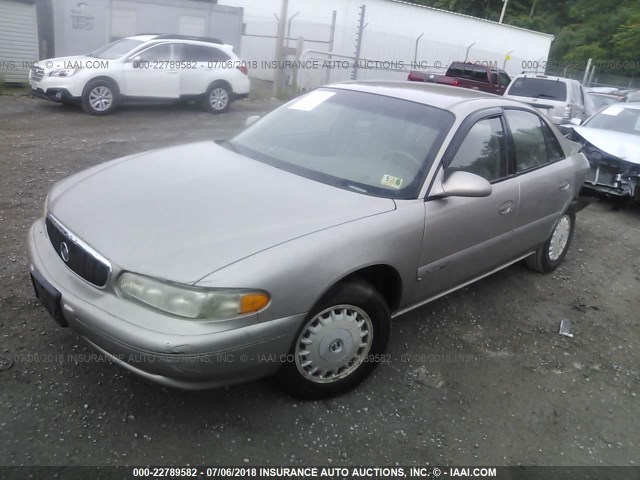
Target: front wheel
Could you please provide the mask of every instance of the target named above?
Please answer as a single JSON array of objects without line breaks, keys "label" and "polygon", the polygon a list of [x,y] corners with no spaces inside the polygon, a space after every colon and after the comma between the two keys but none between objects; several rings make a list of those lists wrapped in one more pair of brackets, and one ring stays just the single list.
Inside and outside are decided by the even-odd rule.
[{"label": "front wheel", "polygon": [[82,105],[85,112],[91,115],[98,116],[107,115],[116,109],[119,99],[119,93],[117,87],[111,82],[104,80],[96,80],[88,83],[83,92],[82,99]]},{"label": "front wheel", "polygon": [[575,214],[572,212],[566,212],[557,221],[548,240],[533,254],[525,260],[526,265],[533,270],[543,273],[548,273],[554,271],[560,264],[563,260],[567,252],[574,232],[575,224]]},{"label": "front wheel", "polygon": [[303,324],[290,351],[292,360],[286,363],[277,374],[277,379],[284,390],[297,397],[309,399],[323,398],[345,392],[364,380],[381,360],[389,338],[390,318],[388,307],[379,293],[366,282],[354,281],[337,285],[314,309]]}]

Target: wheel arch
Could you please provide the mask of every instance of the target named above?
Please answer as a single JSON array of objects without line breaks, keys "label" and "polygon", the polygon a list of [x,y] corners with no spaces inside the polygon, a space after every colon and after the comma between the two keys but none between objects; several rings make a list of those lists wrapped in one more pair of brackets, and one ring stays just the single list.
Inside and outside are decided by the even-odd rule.
[{"label": "wheel arch", "polygon": [[120,85],[118,83],[114,78],[107,75],[99,75],[88,80],[85,84],[83,88],[83,96],[89,84],[96,81],[105,81],[111,83],[117,90],[116,94],[120,95],[121,93]]},{"label": "wheel arch", "polygon": [[371,285],[384,299],[391,313],[395,311],[399,308],[402,296],[403,288],[402,279],[400,274],[397,269],[388,264],[371,264],[357,269],[345,275],[331,284],[319,297],[313,305],[319,304],[333,289],[342,284],[357,280],[363,281]]}]

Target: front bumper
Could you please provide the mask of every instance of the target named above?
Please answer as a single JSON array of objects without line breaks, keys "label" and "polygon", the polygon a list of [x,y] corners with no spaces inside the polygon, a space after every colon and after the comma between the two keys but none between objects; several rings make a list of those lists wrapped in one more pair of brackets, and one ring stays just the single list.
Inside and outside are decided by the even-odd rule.
[{"label": "front bumper", "polygon": [[29,229],[27,246],[30,269],[37,272],[61,294],[60,307],[65,321],[95,348],[116,363],[141,376],[167,386],[186,389],[200,389],[248,381],[275,373],[287,358],[287,354],[300,325],[305,317],[304,313],[261,323],[255,314],[256,320],[240,322],[243,326],[233,328],[233,322],[201,322],[174,318],[150,311],[120,298],[107,288],[101,290],[90,285],[66,267],[54,250],[47,236],[43,222],[40,218]]},{"label": "front bumper", "polygon": [[69,101],[80,101],[82,95],[83,81],[80,76],[64,77],[50,77],[46,75],[39,80],[36,80],[30,76],[29,81],[31,92],[34,96],[56,102]]},{"label": "front bumper", "polygon": [[622,167],[616,168],[609,165],[600,165],[591,161],[591,168],[583,186],[583,188],[618,197],[637,197],[639,192],[638,185],[640,181],[640,177],[625,172]]}]

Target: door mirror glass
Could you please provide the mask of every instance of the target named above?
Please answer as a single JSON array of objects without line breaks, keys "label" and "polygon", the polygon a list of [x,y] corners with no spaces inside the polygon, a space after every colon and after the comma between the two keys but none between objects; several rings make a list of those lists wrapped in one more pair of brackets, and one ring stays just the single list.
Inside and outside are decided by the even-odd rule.
[{"label": "door mirror glass", "polygon": [[484,178],[475,174],[463,171],[454,171],[447,176],[446,180],[441,185],[441,191],[435,195],[436,198],[457,197],[488,197],[492,192],[492,185]]}]

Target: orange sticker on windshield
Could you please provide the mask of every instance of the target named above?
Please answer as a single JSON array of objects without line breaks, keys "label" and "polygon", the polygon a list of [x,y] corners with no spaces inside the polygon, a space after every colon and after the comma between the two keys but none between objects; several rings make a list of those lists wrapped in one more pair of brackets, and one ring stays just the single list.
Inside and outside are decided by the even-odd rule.
[{"label": "orange sticker on windshield", "polygon": [[385,186],[396,189],[400,189],[404,179],[400,178],[389,175],[384,174],[380,183]]}]

